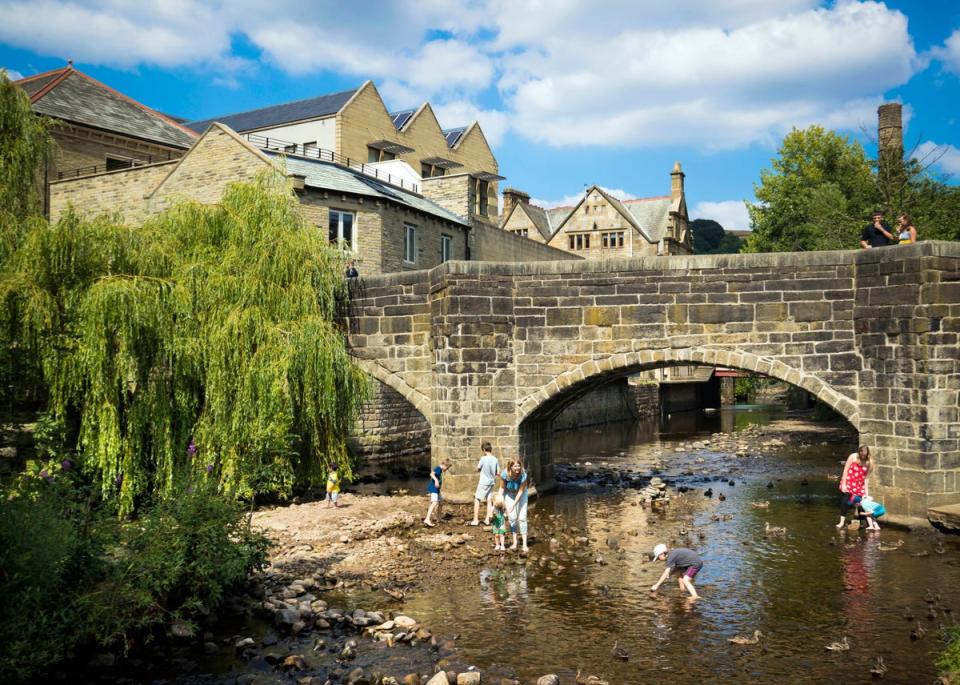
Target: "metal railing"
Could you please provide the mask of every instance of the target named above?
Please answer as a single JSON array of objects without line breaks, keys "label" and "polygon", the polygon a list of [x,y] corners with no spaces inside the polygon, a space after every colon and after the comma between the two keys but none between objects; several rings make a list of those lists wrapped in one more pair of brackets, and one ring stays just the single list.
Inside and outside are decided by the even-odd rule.
[{"label": "metal railing", "polygon": [[91,165],[65,171],[57,171],[57,179],[60,180],[67,178],[76,178],[82,176],[93,175],[109,171],[122,170],[177,159],[180,155],[174,157],[172,151],[168,151],[165,155],[148,155],[146,159],[119,159],[111,160],[109,164]]},{"label": "metal railing", "polygon": [[333,151],[313,146],[307,147],[303,145],[280,139],[253,134],[244,134],[244,138],[252,144],[262,149],[280,152],[339,165],[359,172],[364,175],[374,178],[384,183],[416,194],[420,193],[419,185],[396,175],[392,175],[367,163],[362,162],[338,154]]}]

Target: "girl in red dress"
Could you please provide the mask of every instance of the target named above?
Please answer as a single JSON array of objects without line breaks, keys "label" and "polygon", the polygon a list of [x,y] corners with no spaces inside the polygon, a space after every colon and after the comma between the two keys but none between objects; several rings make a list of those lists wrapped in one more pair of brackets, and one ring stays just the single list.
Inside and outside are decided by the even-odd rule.
[{"label": "girl in red dress", "polygon": [[[846,460],[839,484],[841,516],[836,528],[843,528],[846,524],[846,517],[851,509],[858,510],[861,499],[869,495],[868,479],[871,466],[870,451],[867,446],[860,446],[857,452],[850,455]],[[873,516],[865,515],[868,530],[879,530],[880,526]]]}]

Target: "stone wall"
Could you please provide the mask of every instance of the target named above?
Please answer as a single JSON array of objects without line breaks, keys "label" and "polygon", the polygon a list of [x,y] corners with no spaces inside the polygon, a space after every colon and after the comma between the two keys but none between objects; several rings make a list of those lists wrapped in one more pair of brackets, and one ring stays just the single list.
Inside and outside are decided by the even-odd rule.
[{"label": "stone wall", "polygon": [[630,382],[627,387],[627,391],[631,399],[633,414],[638,418],[644,418],[656,416],[660,414],[659,399],[659,384],[647,382],[641,383]]},{"label": "stone wall", "polygon": [[171,146],[165,146],[100,130],[60,121],[51,131],[56,144],[53,169],[49,180],[57,180],[57,172],[67,172],[74,171],[82,167],[105,166],[107,155],[115,158],[154,162],[165,161],[179,158],[185,153],[184,149]]},{"label": "stone wall", "polygon": [[[901,514],[922,515],[929,504],[959,499],[960,443],[958,334],[960,330],[960,244],[926,242],[882,250],[779,254],[689,256],[622,260],[519,263],[450,262],[430,271],[370,279],[352,303],[351,340],[367,371],[410,399],[431,422],[432,459],[454,459],[449,496],[470,499],[470,469],[456,468],[464,452],[487,439],[500,454],[524,458],[538,485],[549,488],[554,478],[550,449],[553,416],[589,388],[656,367],[689,365],[724,366],[767,375],[803,388],[849,420],[876,449],[875,488]],[[388,297],[392,292],[404,298],[403,306]]]},{"label": "stone wall", "polygon": [[553,430],[566,430],[589,426],[628,420],[636,418],[635,406],[636,398],[628,386],[628,380],[623,378],[587,393],[562,410],[553,420]]},{"label": "stone wall", "polygon": [[494,226],[475,222],[471,232],[471,260],[490,262],[537,262],[561,260],[577,261],[582,258],[568,253],[508,232]]},{"label": "stone wall", "polygon": [[350,450],[370,463],[429,451],[430,441],[430,425],[424,416],[396,391],[380,382],[373,381],[371,397],[364,405],[358,425],[350,440]]},{"label": "stone wall", "polygon": [[82,214],[89,216],[118,212],[130,223],[140,223],[148,216],[144,199],[170,171],[177,161],[162,163],[104,173],[98,175],[51,182],[49,188],[49,216],[52,221],[57,221],[66,209],[71,205]]}]

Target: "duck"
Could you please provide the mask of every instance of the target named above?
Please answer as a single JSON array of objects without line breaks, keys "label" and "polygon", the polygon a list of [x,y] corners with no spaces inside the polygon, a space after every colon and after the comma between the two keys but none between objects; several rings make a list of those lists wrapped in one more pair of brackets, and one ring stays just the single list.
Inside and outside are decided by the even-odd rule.
[{"label": "duck", "polygon": [[759,501],[751,502],[751,506],[754,508],[763,509],[769,508],[771,502],[764,500],[766,501]]},{"label": "duck", "polygon": [[927,631],[918,621],[915,626],[910,635],[911,640],[918,640],[923,638]]},{"label": "duck", "polygon": [[938,554],[942,555],[942,554],[946,553],[946,550],[941,542],[938,541],[936,546],[934,547],[934,551]]},{"label": "duck", "polygon": [[784,527],[770,526],[769,522],[765,522],[765,526],[764,533],[767,536],[785,536],[788,530]]},{"label": "duck", "polygon": [[907,622],[913,622],[915,619],[915,615],[912,609],[908,607],[904,610],[903,617]]},{"label": "duck", "polygon": [[615,641],[614,645],[611,650],[611,656],[615,658],[620,660],[625,661],[629,660],[630,656],[629,652],[623,648],[619,647],[618,642],[619,641]]},{"label": "duck", "polygon": [[705,497],[709,498],[713,496],[713,492],[712,488],[709,488],[703,493]]},{"label": "duck", "polygon": [[833,642],[825,646],[826,650],[838,652],[847,651],[850,649],[850,645],[848,637],[845,634],[840,641]]},{"label": "duck", "polygon": [[721,502],[726,500],[726,496],[721,492],[718,496],[718,500],[721,501]]},{"label": "duck", "polygon": [[581,676],[581,669],[578,668],[575,678],[576,685],[609,685],[608,681],[599,678],[593,675]]},{"label": "duck", "polygon": [[904,543],[902,538],[893,544],[886,544],[882,542],[878,542],[877,549],[881,551],[894,551],[900,549]]},{"label": "duck", "polygon": [[755,645],[759,643],[761,638],[765,637],[760,630],[754,630],[752,637],[742,635],[738,635],[728,639],[728,642],[739,645]]},{"label": "duck", "polygon": [[876,678],[883,678],[885,675],[888,669],[885,665],[882,656],[877,656],[875,660],[874,666],[870,670],[871,675]]},{"label": "duck", "polygon": [[920,550],[922,551],[915,552],[910,554],[910,556],[915,558],[928,557],[929,555],[929,551],[925,550]]}]

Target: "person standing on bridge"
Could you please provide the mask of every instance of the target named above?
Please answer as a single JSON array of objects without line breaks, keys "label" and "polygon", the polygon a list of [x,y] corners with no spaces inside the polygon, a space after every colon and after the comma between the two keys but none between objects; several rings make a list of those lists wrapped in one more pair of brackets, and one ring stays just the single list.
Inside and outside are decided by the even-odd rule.
[{"label": "person standing on bridge", "polygon": [[867,249],[878,247],[888,246],[894,242],[894,237],[889,226],[885,223],[882,211],[877,210],[873,212],[872,219],[872,223],[867,225],[862,232],[860,243],[862,248]]},{"label": "person standing on bridge", "polygon": [[522,553],[528,553],[527,535],[528,531],[527,517],[528,495],[528,477],[520,461],[515,459],[509,461],[506,469],[501,472],[501,485],[498,492],[504,499],[506,505],[505,510],[510,524],[513,540],[510,550],[517,550],[517,534],[518,528],[522,539]]},{"label": "person standing on bridge", "polygon": [[474,518],[468,525],[475,526],[479,525],[479,510],[482,501],[486,506],[484,525],[490,525],[493,506],[492,501],[499,465],[497,458],[492,453],[492,447],[490,441],[484,441],[481,446],[483,454],[478,463],[477,468],[479,479],[474,501]]},{"label": "person standing on bridge", "polygon": [[[839,484],[840,496],[840,520],[836,527],[841,528],[846,526],[847,513],[852,509],[856,512],[862,499],[869,495],[869,474],[871,467],[870,451],[868,446],[862,444],[857,452],[849,455],[845,463]],[[880,526],[873,516],[865,515],[868,530],[880,530]]]}]

